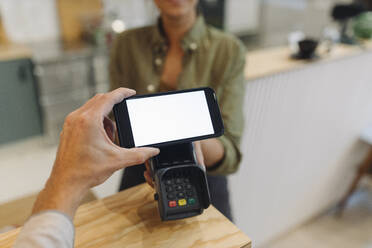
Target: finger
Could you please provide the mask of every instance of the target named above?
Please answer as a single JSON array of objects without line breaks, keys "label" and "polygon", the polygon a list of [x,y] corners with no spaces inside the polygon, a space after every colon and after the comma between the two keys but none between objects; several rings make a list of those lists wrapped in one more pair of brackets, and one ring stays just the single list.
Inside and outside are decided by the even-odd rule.
[{"label": "finger", "polygon": [[114,133],[116,133],[117,129],[116,122],[114,121],[112,121]]},{"label": "finger", "polygon": [[145,163],[146,169],[148,171],[150,171],[150,165],[148,159]]},{"label": "finger", "polygon": [[117,169],[124,168],[130,166],[141,164],[145,163],[147,160],[154,156],[158,155],[160,151],[158,148],[146,147],[142,147],[144,148],[133,148],[129,149],[121,148],[118,149],[118,158],[120,161],[119,168]]},{"label": "finger", "polygon": [[[90,100],[79,110],[88,114],[88,116],[92,117],[96,124],[100,125],[100,129],[104,130],[113,145],[115,142],[115,129],[113,129],[113,135],[111,135],[107,132],[106,127],[101,123],[105,124],[105,119],[106,117],[112,109],[115,104],[121,102],[125,98],[133,95],[136,93],[134,90],[126,88],[119,88],[115,90],[105,94],[98,94]],[[106,119],[106,125],[108,122]]]},{"label": "finger", "polygon": [[145,171],[144,174],[145,179],[148,184],[153,188],[154,188],[154,185],[151,177],[149,172],[147,171]]},{"label": "finger", "polygon": [[97,104],[97,110],[101,115],[105,116],[109,114],[115,104],[119,103],[126,98],[136,94],[136,91],[126,88],[119,88],[115,90],[105,94],[103,97],[97,99],[95,103],[96,106]]},{"label": "finger", "polygon": [[104,128],[108,137],[109,137],[112,142],[114,142],[115,138],[115,134],[116,128],[114,124],[108,117],[104,117],[104,121],[103,122]]},{"label": "finger", "polygon": [[[115,138],[114,144],[118,146],[120,142],[119,141],[118,133],[119,132],[115,131]],[[115,126],[115,130],[116,130],[116,124]]]},{"label": "finger", "polygon": [[146,173],[147,171],[150,176],[151,179],[152,177],[152,172],[151,174],[150,163],[148,159],[145,163],[146,171]]},{"label": "finger", "polygon": [[[86,102],[85,104],[75,111],[75,112],[80,113],[93,109],[95,111],[97,110],[102,112],[99,114],[107,115],[111,111],[113,106],[117,103],[121,102],[123,99],[133,95],[136,94],[135,90],[126,88],[119,88],[105,94],[101,93],[97,94]],[[94,107],[98,104],[101,108]]]}]

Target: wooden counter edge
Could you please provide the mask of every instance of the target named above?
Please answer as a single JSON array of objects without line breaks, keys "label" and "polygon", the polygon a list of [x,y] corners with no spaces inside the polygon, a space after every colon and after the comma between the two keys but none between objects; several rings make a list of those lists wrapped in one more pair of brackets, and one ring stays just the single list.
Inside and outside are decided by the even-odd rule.
[{"label": "wooden counter edge", "polygon": [[3,44],[1,45],[0,46],[0,62],[2,62],[20,59],[31,59],[32,57],[32,50],[28,47],[26,45],[14,44]]},{"label": "wooden counter edge", "polygon": [[305,66],[320,63],[333,61],[340,59],[358,55],[368,52],[372,52],[372,41],[364,41],[360,46],[353,45],[355,46],[340,44],[335,44],[329,54],[324,46],[320,46],[317,51],[319,58],[310,61],[302,60],[295,60],[290,58],[291,52],[288,46],[284,46],[265,48],[249,51],[246,56],[246,64],[244,73],[246,80],[253,80],[277,74],[286,72],[305,67]]}]

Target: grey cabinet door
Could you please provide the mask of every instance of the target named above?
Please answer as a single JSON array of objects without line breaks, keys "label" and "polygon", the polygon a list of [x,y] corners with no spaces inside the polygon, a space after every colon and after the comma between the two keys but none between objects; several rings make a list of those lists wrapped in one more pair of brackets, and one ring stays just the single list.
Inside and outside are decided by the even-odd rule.
[{"label": "grey cabinet door", "polygon": [[0,144],[39,134],[42,132],[41,125],[41,119],[34,79],[32,71],[32,64],[30,60],[25,59],[23,60],[19,60],[0,62]]}]

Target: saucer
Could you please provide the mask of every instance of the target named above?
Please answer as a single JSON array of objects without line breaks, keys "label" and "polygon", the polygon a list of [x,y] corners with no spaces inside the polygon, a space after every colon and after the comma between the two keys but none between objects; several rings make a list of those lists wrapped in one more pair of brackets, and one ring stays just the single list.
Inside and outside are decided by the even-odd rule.
[{"label": "saucer", "polygon": [[315,60],[320,58],[320,57],[317,53],[313,53],[311,56],[305,56],[302,54],[298,52],[299,53],[291,54],[290,58],[291,57],[292,59],[299,60]]}]

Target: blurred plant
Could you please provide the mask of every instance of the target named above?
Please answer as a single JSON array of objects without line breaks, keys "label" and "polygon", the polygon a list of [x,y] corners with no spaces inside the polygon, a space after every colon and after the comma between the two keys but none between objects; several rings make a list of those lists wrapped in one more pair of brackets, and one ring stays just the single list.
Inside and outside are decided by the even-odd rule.
[{"label": "blurred plant", "polygon": [[354,18],[353,23],[353,30],[356,37],[364,39],[371,39],[372,37],[372,13],[371,11],[369,12],[365,12]]}]

